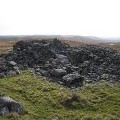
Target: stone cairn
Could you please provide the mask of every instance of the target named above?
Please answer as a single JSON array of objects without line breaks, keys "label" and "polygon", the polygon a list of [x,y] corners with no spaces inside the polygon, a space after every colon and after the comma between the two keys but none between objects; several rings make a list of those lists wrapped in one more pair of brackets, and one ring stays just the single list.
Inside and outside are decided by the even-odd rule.
[{"label": "stone cairn", "polygon": [[55,38],[56,39],[50,40],[44,40],[20,41],[15,44],[12,51],[6,54],[2,54],[0,57],[0,77],[5,77],[3,76],[11,75],[20,74],[20,70],[23,69],[34,68],[36,74],[39,75],[52,78],[54,81],[67,86],[69,87],[73,87],[82,86],[83,82],[84,81],[89,83],[98,81],[102,80],[106,80],[112,82],[120,82],[120,53],[117,51],[110,48],[102,47],[94,45],[85,45],[81,47],[72,47],[67,44],[62,42]]}]

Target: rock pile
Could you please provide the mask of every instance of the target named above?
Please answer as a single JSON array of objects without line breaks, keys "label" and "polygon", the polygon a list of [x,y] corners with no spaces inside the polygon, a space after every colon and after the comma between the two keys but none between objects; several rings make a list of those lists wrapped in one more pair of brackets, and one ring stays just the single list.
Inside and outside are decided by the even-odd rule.
[{"label": "rock pile", "polygon": [[16,62],[12,61],[6,61],[5,59],[1,59],[0,62],[0,78],[7,76],[11,75],[9,76],[13,75],[20,74],[20,72],[19,67],[18,67]]},{"label": "rock pile", "polygon": [[[108,48],[92,45],[87,45],[83,47],[81,47],[79,48],[70,52],[69,57],[72,64],[79,67],[79,73],[85,77],[85,80],[90,82],[94,81],[98,81],[102,79],[103,80],[108,80],[112,82],[115,81],[120,81],[120,53],[117,51],[110,48]],[[74,59],[71,59],[72,58]]]},{"label": "rock pile", "polygon": [[19,103],[15,101],[11,98],[8,96],[1,96],[0,99],[0,115],[5,116],[6,116],[10,113],[13,112],[17,112],[18,114],[22,114],[24,110],[23,111],[23,106]]},{"label": "rock pile", "polygon": [[[47,77],[51,77],[57,81],[58,82],[64,84],[68,86],[78,86],[82,85],[83,81],[84,80],[88,82],[92,82],[102,80],[116,81],[120,82],[120,53],[110,48],[106,48],[98,46],[92,45],[88,45],[81,47],[72,47],[67,44],[63,43],[56,39],[52,39],[54,40],[30,41],[21,41],[16,43],[13,47],[13,51],[10,53],[3,55],[1,55],[1,57],[5,62],[4,66],[8,67],[8,71],[12,70],[19,74],[19,68],[26,68],[30,67],[35,69],[35,73],[39,75],[42,75]],[[9,72],[5,73],[1,64],[0,69],[0,74],[7,73]],[[12,63],[12,68],[8,66],[8,65]],[[16,68],[15,70],[13,69]]]}]

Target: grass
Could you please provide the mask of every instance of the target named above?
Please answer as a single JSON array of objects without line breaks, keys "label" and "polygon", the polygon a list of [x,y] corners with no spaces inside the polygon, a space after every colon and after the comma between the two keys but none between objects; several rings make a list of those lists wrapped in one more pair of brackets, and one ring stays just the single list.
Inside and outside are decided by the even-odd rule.
[{"label": "grass", "polygon": [[0,53],[11,50],[13,45],[17,42],[14,41],[2,40],[0,42]]},{"label": "grass", "polygon": [[[114,84],[108,83],[104,81],[98,83],[92,84],[87,84],[77,90],[74,91],[59,85],[56,83],[49,82],[49,80],[45,80],[45,78],[43,77],[37,76],[33,73],[29,71],[23,71],[20,75],[3,78],[0,79],[0,92],[10,96],[14,99],[19,102],[23,105],[25,110],[25,114],[21,116],[16,113],[12,113],[5,118],[1,117],[0,120],[58,120],[110,120],[119,120],[120,116],[120,85],[118,84]],[[69,103],[67,102],[65,101],[69,101]]]}]

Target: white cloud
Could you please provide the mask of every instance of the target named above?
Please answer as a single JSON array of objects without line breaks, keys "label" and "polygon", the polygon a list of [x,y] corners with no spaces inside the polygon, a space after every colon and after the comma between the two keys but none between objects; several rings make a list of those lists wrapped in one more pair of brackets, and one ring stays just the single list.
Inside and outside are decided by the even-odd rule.
[{"label": "white cloud", "polygon": [[104,37],[105,36],[109,37],[120,36],[120,18],[119,13],[120,9],[119,5],[120,1],[118,0],[0,0],[0,34],[64,34],[71,35],[69,34],[76,35],[87,35],[100,36]]}]

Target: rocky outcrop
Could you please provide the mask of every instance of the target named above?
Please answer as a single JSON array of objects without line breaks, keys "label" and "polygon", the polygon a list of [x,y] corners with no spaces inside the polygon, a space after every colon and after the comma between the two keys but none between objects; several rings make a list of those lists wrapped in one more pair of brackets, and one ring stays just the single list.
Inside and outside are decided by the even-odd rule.
[{"label": "rocky outcrop", "polygon": [[70,86],[74,85],[78,86],[82,85],[83,79],[87,82],[95,82],[101,80],[107,80],[111,82],[120,82],[120,53],[117,51],[110,48],[108,48],[92,45],[86,45],[82,47],[72,47],[67,44],[61,42],[57,39],[52,39],[54,40],[48,40],[35,41],[37,40],[29,41],[22,41],[18,42],[13,46],[13,50],[9,53],[2,55],[1,56],[2,61],[0,64],[0,77],[3,77],[7,75],[16,74],[20,74],[19,68],[20,69],[26,69],[30,67],[35,69],[35,73],[39,75],[44,75],[42,76],[50,77],[56,79],[56,82],[60,81],[61,82],[65,85]]},{"label": "rocky outcrop", "polygon": [[[92,45],[86,45],[86,46],[78,48],[77,50],[74,50],[70,52],[69,61],[70,59],[71,63],[77,66],[79,66],[79,73],[83,75],[85,77],[86,81],[98,81],[102,79],[112,81],[118,81],[119,83],[120,77],[120,53],[117,51],[110,48],[103,47]],[[74,59],[71,59],[72,58]]]}]

